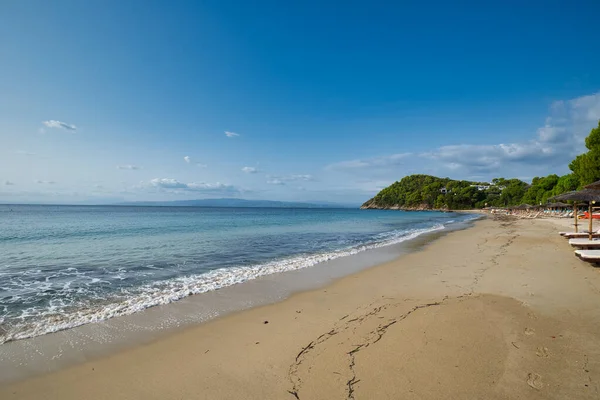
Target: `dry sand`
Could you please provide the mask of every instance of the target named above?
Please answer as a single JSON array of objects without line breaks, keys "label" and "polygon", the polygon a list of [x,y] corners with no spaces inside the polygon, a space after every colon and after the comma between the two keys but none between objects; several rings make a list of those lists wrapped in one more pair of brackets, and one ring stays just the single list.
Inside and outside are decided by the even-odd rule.
[{"label": "dry sand", "polygon": [[546,220],[485,220],[477,222],[474,228],[449,234],[416,252],[394,261],[347,277],[319,290],[296,294],[283,302],[244,311],[173,334],[156,342],[49,374],[0,387],[0,399],[406,399],[600,399],[600,270],[577,259],[556,226]]}]

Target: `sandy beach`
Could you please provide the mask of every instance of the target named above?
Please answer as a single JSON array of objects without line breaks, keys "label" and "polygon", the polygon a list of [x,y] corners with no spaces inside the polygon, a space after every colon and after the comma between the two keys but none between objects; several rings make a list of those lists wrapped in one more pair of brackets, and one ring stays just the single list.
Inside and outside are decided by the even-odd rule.
[{"label": "sandy beach", "polygon": [[476,222],[474,227],[446,235],[421,249],[394,261],[345,277],[323,288],[294,295],[282,302],[243,311],[180,331],[157,341],[49,374],[1,386],[1,399],[388,399],[599,399],[600,391],[600,270],[577,259],[566,240],[555,233],[571,221],[487,219]]}]

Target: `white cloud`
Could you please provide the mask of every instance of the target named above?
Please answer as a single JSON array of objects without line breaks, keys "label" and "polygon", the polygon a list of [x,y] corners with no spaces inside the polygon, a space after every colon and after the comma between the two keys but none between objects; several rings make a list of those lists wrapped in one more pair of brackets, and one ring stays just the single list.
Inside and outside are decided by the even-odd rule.
[{"label": "white cloud", "polygon": [[554,126],[550,124],[549,120],[546,125],[538,129],[538,136],[541,142],[552,142],[561,141],[565,138],[566,128]]},{"label": "white cloud", "polygon": [[20,151],[15,151],[15,154],[28,156],[32,156],[36,155],[35,153],[24,151],[18,150]]},{"label": "white cloud", "polygon": [[4,183],[5,185],[10,186],[14,185],[14,183],[10,181],[6,180]]},{"label": "white cloud", "polygon": [[[514,174],[525,168],[537,167],[541,171],[545,169],[551,171],[562,165],[563,169],[578,154],[584,151],[583,144],[583,138],[588,135],[591,128],[597,124],[597,119],[589,119],[590,111],[600,106],[600,94],[592,96],[584,96],[586,100],[576,99],[565,102],[554,102],[550,108],[551,114],[546,120],[544,126],[538,129],[535,136],[527,141],[515,143],[480,145],[461,145],[443,146],[431,152],[422,155],[428,158],[439,161],[442,165],[452,169],[462,169],[471,173],[490,173],[501,170],[510,170]],[[582,108],[584,103],[587,108]]]},{"label": "white cloud", "polygon": [[279,181],[283,182],[302,181],[313,181],[314,179],[315,178],[311,175],[307,174],[293,174],[289,175],[267,175],[267,178],[271,180]]},{"label": "white cloud", "polygon": [[62,129],[74,132],[77,130],[77,127],[74,125],[59,121],[55,120],[47,120],[49,121],[44,121],[42,122],[46,127],[51,128]]},{"label": "white cloud", "polygon": [[306,174],[301,174],[297,175],[291,175],[283,177],[284,181],[286,179],[292,181],[311,181],[314,179],[312,175]]},{"label": "white cloud", "polygon": [[282,181],[278,179],[271,179],[267,181],[268,184],[277,185],[285,185],[285,182]]},{"label": "white cloud", "polygon": [[231,138],[232,137],[237,137],[241,135],[239,134],[234,132],[226,131],[224,133],[226,136]]},{"label": "white cloud", "polygon": [[386,168],[396,166],[403,165],[408,158],[413,154],[411,153],[400,153],[387,156],[382,156],[364,159],[359,159],[335,163],[331,164],[326,167],[327,170],[349,170],[367,168]]},{"label": "white cloud", "polygon": [[[183,158],[186,163],[191,164],[193,161],[190,156],[184,156]],[[200,168],[206,168],[207,166],[206,164],[200,163],[195,163],[196,166]]]},{"label": "white cloud", "polygon": [[357,173],[374,178],[393,181],[412,173],[424,173],[468,179],[477,176],[479,180],[489,179],[500,176],[510,177],[527,175],[533,176],[554,173],[566,173],[568,164],[575,156],[585,150],[583,142],[591,129],[596,126],[600,117],[600,93],[565,101],[559,101],[552,103],[544,125],[531,134],[531,138],[520,142],[492,144],[458,144],[442,146],[425,153],[399,153],[385,156],[337,162],[326,166],[326,170],[340,172]]},{"label": "white cloud", "polygon": [[143,169],[139,166],[133,165],[119,165],[115,168],[122,170],[138,170]]},{"label": "white cloud", "polygon": [[246,166],[241,169],[241,170],[246,173],[255,174],[253,173],[257,173],[260,171],[256,168],[254,167],[250,167]]},{"label": "white cloud", "polygon": [[172,193],[190,193],[195,192],[210,195],[236,195],[240,193],[240,189],[232,185],[224,184],[219,182],[213,183],[208,183],[202,182],[198,183],[194,182],[190,183],[185,183],[172,178],[155,178],[147,182],[142,182],[136,188],[155,189]]},{"label": "white cloud", "polygon": [[52,185],[56,183],[57,182],[52,181],[38,180],[36,180],[35,183],[40,184],[47,184]]},{"label": "white cloud", "polygon": [[208,191],[221,190],[231,189],[235,188],[231,185],[227,185],[219,182],[215,183],[206,183],[202,182],[200,183],[191,183],[187,184],[187,188],[190,190],[197,191]]},{"label": "white cloud", "polygon": [[[567,108],[571,114],[573,119],[597,123],[600,118],[600,93],[596,93],[594,94],[580,97],[569,101],[567,105]],[[564,102],[559,102],[560,105],[564,106]]]},{"label": "white cloud", "polygon": [[544,142],[533,141],[525,143],[518,143],[491,145],[461,145],[443,146],[429,153],[422,153],[421,157],[429,158],[452,170],[461,169],[467,170],[471,173],[491,173],[509,165],[539,165],[543,163],[553,165],[565,164],[573,155],[570,151],[565,158],[566,153],[564,148],[558,148]]},{"label": "white cloud", "polygon": [[187,184],[183,183],[171,178],[155,178],[150,181],[150,184],[155,187],[174,189],[177,188],[183,188],[181,189],[187,188]]}]

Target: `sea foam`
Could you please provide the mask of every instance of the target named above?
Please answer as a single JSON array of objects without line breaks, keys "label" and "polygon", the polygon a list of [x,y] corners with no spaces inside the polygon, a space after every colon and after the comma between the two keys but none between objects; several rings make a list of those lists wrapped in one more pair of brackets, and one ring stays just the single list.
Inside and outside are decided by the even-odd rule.
[{"label": "sea foam", "polygon": [[[376,241],[333,251],[314,254],[304,254],[249,266],[238,266],[216,269],[200,274],[192,274],[161,281],[157,281],[137,287],[122,290],[117,301],[104,299],[96,304],[67,304],[62,300],[51,301],[49,305],[42,308],[33,306],[23,310],[18,321],[12,320],[9,325],[6,320],[7,306],[0,308],[0,344],[10,341],[34,337],[116,317],[135,313],[151,307],[168,304],[191,295],[203,293],[242,283],[262,276],[311,267],[327,261],[356,254],[368,250],[400,243],[417,237],[424,234],[442,230],[446,227],[442,224],[437,224],[429,228],[387,232],[379,235]],[[41,271],[33,270],[29,274]],[[154,267],[149,265],[149,269]]]}]

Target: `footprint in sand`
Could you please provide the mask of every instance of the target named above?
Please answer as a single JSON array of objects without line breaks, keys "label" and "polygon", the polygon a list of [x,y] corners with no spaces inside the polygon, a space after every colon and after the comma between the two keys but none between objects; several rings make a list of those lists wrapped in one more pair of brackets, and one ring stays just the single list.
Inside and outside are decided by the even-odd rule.
[{"label": "footprint in sand", "polygon": [[531,387],[537,390],[540,390],[543,386],[540,375],[535,373],[529,373],[528,375],[527,384]]},{"label": "footprint in sand", "polygon": [[529,318],[533,320],[537,320],[538,319],[537,315],[536,315],[533,313],[529,312],[528,315]]},{"label": "footprint in sand", "polygon": [[549,355],[549,353],[548,348],[540,346],[540,347],[537,348],[536,355],[539,357],[548,357]]},{"label": "footprint in sand", "polygon": [[525,332],[524,330],[525,335],[530,336],[535,334],[535,330],[531,328],[525,328]]}]

